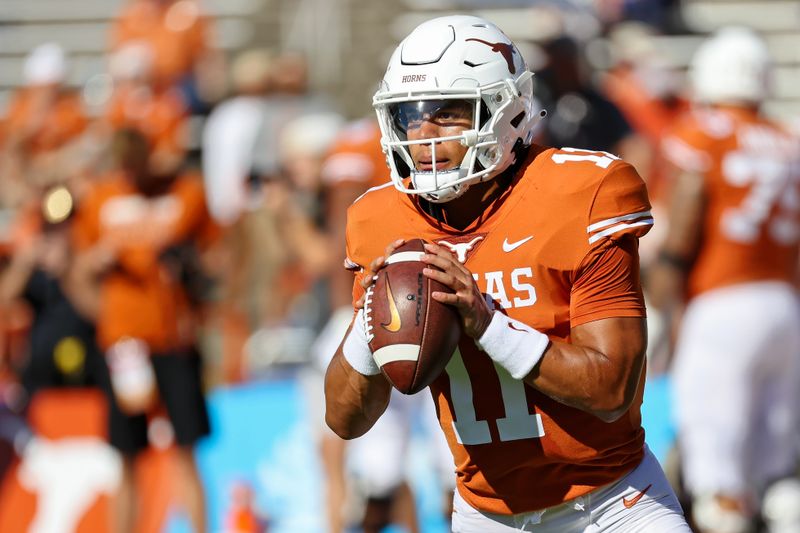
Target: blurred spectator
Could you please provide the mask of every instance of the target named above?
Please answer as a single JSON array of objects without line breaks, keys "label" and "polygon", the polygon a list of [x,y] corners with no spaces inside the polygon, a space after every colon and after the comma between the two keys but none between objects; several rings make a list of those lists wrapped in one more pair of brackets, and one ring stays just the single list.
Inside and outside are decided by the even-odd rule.
[{"label": "blurred spectator", "polygon": [[272,55],[264,49],[252,49],[240,53],[232,62],[230,76],[234,94],[213,109],[206,122],[202,137],[202,166],[209,212],[216,222],[223,227],[224,237],[221,242],[221,268],[226,274],[221,280],[220,301],[216,310],[217,326],[222,338],[221,370],[218,374],[224,383],[236,383],[244,378],[243,359],[244,346],[254,327],[251,318],[250,293],[250,272],[246,266],[251,253],[247,227],[240,219],[259,202],[258,178],[255,163],[258,153],[257,139],[263,123],[267,96],[271,89]]},{"label": "blurred spectator", "polygon": [[73,259],[70,231],[73,203],[72,194],[60,185],[48,192],[33,212],[23,211],[21,224],[32,224],[36,229],[18,244],[10,262],[0,277],[0,304],[6,307],[18,298],[23,298],[33,310],[28,360],[22,371],[22,383],[29,397],[41,388],[64,386],[100,386],[104,383],[105,367],[95,343],[95,331],[93,321],[97,313],[97,292],[94,287],[77,284],[74,270],[81,267]]},{"label": "blurred spectator", "polygon": [[[359,525],[366,532],[376,532],[393,523],[404,526],[410,532],[418,531],[417,516],[413,494],[405,478],[408,447],[414,425],[422,422],[432,438],[430,449],[446,494],[442,513],[449,519],[451,512],[452,472],[450,455],[430,405],[420,397],[407,397],[395,392],[384,416],[367,434],[347,444],[325,426],[321,413],[318,417],[320,453],[326,476],[326,500],[330,532],[335,533],[343,531],[347,520],[345,510],[353,505],[347,500],[357,494],[366,501]],[[311,379],[318,389],[316,395],[322,409],[321,387],[322,375],[353,317],[352,298],[352,275],[343,265],[345,245],[345,220],[348,207],[370,187],[390,186],[389,172],[380,142],[381,133],[376,121],[370,118],[352,122],[342,130],[325,160],[321,173],[325,202],[325,223],[329,236],[329,248],[338,251],[337,260],[331,261],[327,277],[331,316],[312,347],[313,362],[317,372],[316,380]]]},{"label": "blurred spectator", "polygon": [[105,119],[113,130],[132,128],[139,130],[146,136],[155,153],[162,157],[169,157],[175,154],[181,154],[186,147],[188,109],[180,91],[172,87],[164,87],[153,83],[152,73],[154,61],[153,50],[141,43],[130,43],[122,46],[110,56],[109,69],[114,82],[114,89],[105,114]]},{"label": "blurred spectator", "polygon": [[647,153],[642,141],[631,128],[621,111],[593,86],[581,47],[577,41],[568,36],[560,36],[543,45],[547,58],[547,66],[536,75],[537,85],[535,93],[548,113],[543,130],[544,144],[559,148],[568,147],[606,151],[621,157],[640,169]]},{"label": "blurred spectator", "polygon": [[302,116],[288,123],[283,130],[279,143],[279,152],[283,170],[280,178],[261,181],[259,195],[261,204],[241,221],[250,240],[249,269],[249,282],[245,285],[255,297],[254,333],[248,341],[247,352],[252,364],[259,360],[258,367],[277,360],[285,362],[308,362],[309,348],[328,311],[327,300],[322,283],[324,276],[329,270],[333,255],[323,228],[320,171],[322,160],[344,121],[338,114],[322,113]]},{"label": "blurred spectator", "polygon": [[332,112],[327,98],[309,93],[305,58],[291,54],[275,57],[267,50],[253,49],[242,52],[234,59],[230,76],[235,94],[213,110],[203,131],[203,161],[211,211],[216,220],[225,225],[233,223],[247,206],[260,182],[275,179],[281,173],[280,138],[282,129],[294,119],[306,114]]},{"label": "blurred spectator", "polygon": [[260,146],[257,142],[267,108],[267,98],[272,89],[273,57],[267,50],[253,49],[241,53],[233,60],[230,77],[234,92],[233,96],[216,106],[209,116],[203,132],[203,168],[210,213],[219,224],[228,226],[236,222],[248,206],[253,197],[254,187],[261,171],[258,161]]},{"label": "blurred spectator", "polygon": [[[203,163],[209,210],[216,221],[225,227],[225,277],[223,281],[219,316],[223,339],[223,379],[228,382],[239,381],[244,375],[242,356],[249,334],[264,325],[285,322],[283,314],[289,300],[281,300],[269,292],[276,275],[294,272],[279,266],[298,250],[289,251],[285,246],[296,247],[296,243],[305,243],[301,254],[311,254],[309,260],[317,262],[327,249],[325,244],[313,248],[307,240],[318,232],[316,217],[317,192],[313,168],[302,170],[313,179],[292,185],[292,177],[284,174],[280,152],[282,130],[295,119],[307,115],[316,116],[328,107],[324,100],[307,94],[305,63],[275,57],[265,49],[245,50],[232,63],[231,76],[235,94],[213,110],[203,131]],[[310,130],[307,140],[294,141],[306,155],[294,156],[289,166],[306,165],[320,156],[312,152],[338,119],[327,112],[319,131]],[[273,288],[286,296],[284,289],[292,285],[296,288],[306,270],[300,269],[292,279],[285,279],[287,285],[278,284]],[[295,231],[304,233],[286,241],[280,232],[296,224]],[[306,206],[298,211],[294,206],[301,193],[305,198]],[[251,339],[250,347],[264,344],[257,335]],[[275,80],[278,69],[285,70],[279,83]],[[309,224],[302,222],[309,213],[312,219]],[[276,94],[276,83],[281,92]],[[313,270],[318,267],[306,264]]]},{"label": "blurred spectator", "polygon": [[606,25],[612,25],[627,20],[639,21],[660,29],[667,33],[685,33],[685,26],[681,14],[681,0],[593,0],[599,19]]},{"label": "blurred spectator", "polygon": [[284,127],[294,119],[306,114],[328,113],[334,111],[330,101],[325,95],[313,92],[309,86],[307,59],[299,53],[286,52],[276,56],[270,70],[272,88],[262,114],[262,122],[256,142],[256,157],[254,161],[254,174],[267,179],[279,172],[281,163],[279,150],[281,134]]},{"label": "blurred spectator", "polygon": [[191,108],[200,112],[208,103],[216,101],[222,93],[223,88],[219,86],[222,75],[222,56],[212,46],[211,23],[195,0],[129,0],[112,28],[111,37],[111,51],[117,51],[124,45],[134,43],[142,45],[150,49],[153,60],[152,82],[158,88],[180,87]]},{"label": "blurred spectator", "polygon": [[230,77],[235,94],[214,108],[205,124],[202,137],[202,162],[208,208],[212,217],[223,229],[224,234],[220,248],[221,271],[227,272],[220,281],[220,298],[215,315],[217,328],[221,336],[221,369],[217,373],[223,383],[236,383],[244,378],[242,355],[246,341],[252,330],[248,305],[248,270],[244,266],[249,255],[248,243],[240,217],[257,202],[257,192],[254,188],[253,169],[256,147],[255,142],[262,121],[261,116],[265,98],[270,88],[271,55],[263,50],[249,50],[237,56],[232,65]]},{"label": "blurred spectator", "polygon": [[668,230],[649,283],[652,304],[680,320],[673,370],[679,443],[685,485],[693,499],[692,514],[699,532],[750,532],[762,510],[770,531],[800,531],[800,484],[793,476],[797,468],[798,406],[800,387],[800,311],[796,289],[800,232],[800,182],[797,139],[761,116],[759,108],[767,96],[770,58],[766,45],[756,34],[743,28],[726,28],[702,44],[692,60],[690,75],[696,109],[686,115],[664,141],[664,151],[674,170]]},{"label": "blurred spectator", "polygon": [[78,94],[64,86],[67,70],[66,58],[62,48],[53,42],[37,46],[27,57],[24,66],[24,85],[12,97],[6,119],[2,127],[5,131],[0,134],[0,169],[0,204],[15,207],[21,205],[31,199],[30,187],[37,185],[45,186],[62,181],[70,174],[65,170],[73,168],[71,149],[88,124]]},{"label": "blurred spectator", "polygon": [[[74,259],[71,243],[70,228],[73,205],[72,195],[64,186],[59,186],[52,189],[38,201],[22,210],[18,218],[14,250],[9,263],[0,274],[0,309],[10,309],[18,301],[23,301],[33,310],[23,362],[16,371],[21,386],[14,387],[15,379],[5,380],[0,378],[0,439],[12,443],[16,455],[30,457],[29,444],[35,440],[26,420],[30,418],[28,407],[41,398],[40,393],[56,388],[103,388],[108,382],[108,371],[96,344],[93,320],[96,314],[97,290],[76,283],[75,270],[82,268]],[[48,436],[36,435],[46,441]],[[71,421],[79,426],[81,422]]]},{"label": "blurred spectator", "polygon": [[178,446],[176,455],[181,487],[179,493],[196,532],[206,531],[204,495],[192,449],[198,440],[209,433],[209,422],[201,382],[200,358],[196,349],[195,312],[198,300],[202,299],[205,282],[199,264],[199,253],[216,235],[206,209],[201,179],[197,176],[182,171],[171,161],[156,158],[144,135],[135,130],[121,130],[114,135],[112,148],[118,171],[92,188],[82,200],[76,215],[74,233],[80,259],[94,266],[86,271],[101,272],[97,334],[99,345],[109,359],[112,381],[110,443],[124,454],[123,477],[115,510],[118,531],[130,531],[135,517],[135,496],[133,488],[133,467],[137,454],[148,446],[148,416],[154,409],[146,404],[154,387],[170,418]]}]

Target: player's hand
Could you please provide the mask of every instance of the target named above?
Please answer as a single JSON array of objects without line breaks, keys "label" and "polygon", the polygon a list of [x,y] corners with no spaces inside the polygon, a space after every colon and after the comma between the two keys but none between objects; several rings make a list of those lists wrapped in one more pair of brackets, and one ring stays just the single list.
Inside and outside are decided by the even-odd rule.
[{"label": "player's hand", "polygon": [[431,294],[434,300],[456,307],[461,316],[465,334],[477,340],[481,337],[491,321],[493,313],[476,284],[471,272],[462,264],[458,261],[451,251],[435,244],[426,243],[425,248],[427,253],[422,256],[422,261],[439,269],[427,267],[422,271],[427,277],[440,282],[451,289],[452,293],[435,291]]},{"label": "player's hand", "polygon": [[384,254],[374,259],[367,268],[363,276],[360,281],[361,287],[365,291],[356,303],[354,308],[359,309],[363,308],[366,297],[366,291],[374,284],[376,277],[378,271],[386,266],[386,260],[395,250],[406,242],[404,239],[398,239],[389,244],[385,249]]}]

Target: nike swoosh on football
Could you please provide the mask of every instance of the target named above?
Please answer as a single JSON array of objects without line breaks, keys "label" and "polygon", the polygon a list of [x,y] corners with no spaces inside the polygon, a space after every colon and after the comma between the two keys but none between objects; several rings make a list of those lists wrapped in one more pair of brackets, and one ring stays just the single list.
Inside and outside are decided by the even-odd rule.
[{"label": "nike swoosh on football", "polygon": [[624,507],[629,509],[635,505],[647,492],[652,486],[652,483],[642,490],[635,496],[629,499],[623,497],[622,500]]},{"label": "nike swoosh on football", "polygon": [[512,243],[508,242],[507,237],[504,241],[502,245],[503,252],[510,252],[521,246],[533,238],[533,236],[529,236],[527,237]]},{"label": "nike swoosh on football", "polygon": [[401,319],[394,299],[388,279],[386,279],[386,294],[389,302],[390,322],[380,325],[386,330],[393,333],[399,331],[401,327]]}]

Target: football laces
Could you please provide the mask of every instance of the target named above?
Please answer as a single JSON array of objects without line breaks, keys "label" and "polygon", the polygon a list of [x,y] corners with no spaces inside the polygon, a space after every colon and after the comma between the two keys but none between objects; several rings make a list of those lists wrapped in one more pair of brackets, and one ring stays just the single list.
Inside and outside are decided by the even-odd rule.
[{"label": "football laces", "polygon": [[373,280],[373,284],[367,288],[365,296],[363,320],[364,329],[368,343],[372,341],[374,337],[372,322],[372,310],[371,308],[372,298],[374,291],[374,280],[377,276]]}]

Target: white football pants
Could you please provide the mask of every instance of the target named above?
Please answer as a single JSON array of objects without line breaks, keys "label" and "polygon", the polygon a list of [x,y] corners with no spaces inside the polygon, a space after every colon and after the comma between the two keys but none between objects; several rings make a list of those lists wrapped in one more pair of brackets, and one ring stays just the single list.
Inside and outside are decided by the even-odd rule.
[{"label": "white football pants", "polygon": [[452,532],[457,533],[510,533],[521,532],[546,533],[691,533],[676,497],[654,455],[646,447],[644,459],[639,466],[618,481],[595,490],[583,496],[541,511],[511,515],[501,515],[481,512],[468,505],[456,489],[452,519]]},{"label": "white football pants", "polygon": [[800,388],[800,310],[795,290],[787,284],[776,282],[758,282],[725,287],[702,294],[688,304],[677,344],[673,370],[674,394],[683,472],[687,489],[695,495],[710,493],[749,494],[756,497],[770,480],[787,474],[793,469],[797,455],[798,392]]}]

